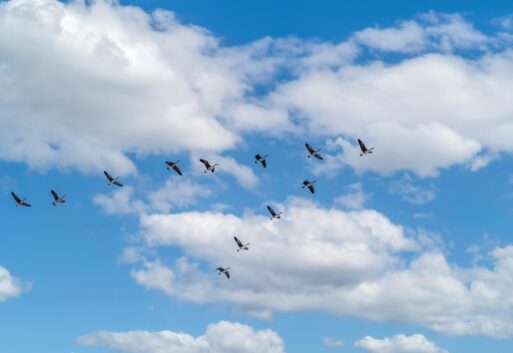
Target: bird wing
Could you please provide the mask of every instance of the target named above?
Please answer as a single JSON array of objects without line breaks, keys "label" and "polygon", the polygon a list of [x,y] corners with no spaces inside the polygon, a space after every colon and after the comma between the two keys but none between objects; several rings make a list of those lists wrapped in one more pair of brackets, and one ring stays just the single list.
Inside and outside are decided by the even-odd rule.
[{"label": "bird wing", "polygon": [[59,198],[58,194],[53,190],[51,190],[51,193],[54,199],[57,201]]},{"label": "bird wing", "polygon": [[115,181],[114,179],[113,184],[118,186],[123,187],[123,184],[116,180]]},{"label": "bird wing", "polygon": [[224,271],[224,268],[220,267],[219,267],[215,270],[222,272]]},{"label": "bird wing", "polygon": [[229,271],[226,271],[224,272],[228,279],[230,278],[230,274]]},{"label": "bird wing", "polygon": [[12,195],[16,202],[19,203],[21,202],[21,199],[13,192],[11,192]]},{"label": "bird wing", "polygon": [[305,146],[310,154],[313,154],[315,152],[313,148],[307,143],[305,143]]},{"label": "bird wing", "polygon": [[23,201],[22,201],[21,205],[27,207],[31,207],[31,205]]},{"label": "bird wing", "polygon": [[312,194],[315,192],[314,187],[313,185],[309,185],[308,188]]},{"label": "bird wing", "polygon": [[304,180],[303,183],[304,186],[306,186],[310,183],[309,180]]},{"label": "bird wing", "polygon": [[182,173],[180,169],[177,165],[174,165],[173,169],[181,176],[182,176]]},{"label": "bird wing", "polygon": [[107,171],[104,171],[104,173],[106,177],[110,182],[111,180],[112,182],[113,178]]},{"label": "bird wing", "polygon": [[200,159],[200,163],[201,161],[205,166],[206,168],[210,168],[210,164],[207,160],[203,159]]},{"label": "bird wing", "polygon": [[234,235],[234,239],[237,244],[239,247],[243,247],[243,245],[239,239],[235,236]]},{"label": "bird wing", "polygon": [[274,210],[269,206],[267,206],[267,208],[273,217],[274,216],[276,215],[276,214]]},{"label": "bird wing", "polygon": [[363,140],[358,139],[358,142],[360,147],[362,151],[363,152],[367,151],[367,149],[365,145],[362,141]]},{"label": "bird wing", "polygon": [[318,153],[317,152],[314,156],[319,159],[322,160],[323,160],[323,157]]},{"label": "bird wing", "polygon": [[262,157],[260,154],[256,154],[255,157],[256,160],[259,161],[263,158]]},{"label": "bird wing", "polygon": [[263,158],[262,163],[263,167],[266,168],[266,160],[264,159]]}]

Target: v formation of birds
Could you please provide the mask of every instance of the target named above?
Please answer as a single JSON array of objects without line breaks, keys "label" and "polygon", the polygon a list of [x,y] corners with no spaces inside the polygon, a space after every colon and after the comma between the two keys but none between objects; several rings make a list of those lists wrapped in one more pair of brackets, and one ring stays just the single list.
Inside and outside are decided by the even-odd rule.
[{"label": "v formation of birds", "polygon": [[[315,150],[312,146],[305,142],[305,146],[308,152],[307,158],[315,158],[320,160],[324,160],[320,153],[321,149]],[[51,205],[55,206],[66,203],[65,195],[59,195],[55,190],[50,190],[53,200]],[[11,192],[11,194],[16,203],[16,207],[20,206],[29,207],[33,206],[27,202],[27,197],[21,198],[15,192]],[[218,163],[212,164],[207,159],[198,159],[204,166],[204,173],[210,172],[214,173]],[[123,184],[119,181],[119,177],[114,177],[108,172],[104,170],[104,174],[108,181],[108,185],[115,185],[119,187],[123,187]],[[169,170],[173,169],[178,175],[182,176],[183,174],[178,165],[180,160],[175,162],[169,161],[165,161],[166,167]],[[358,142],[360,149],[360,156],[372,153],[375,147],[367,148],[365,144],[358,138]],[[267,167],[267,155],[256,154],[254,157],[255,159],[255,164],[260,163],[264,169]],[[302,184],[303,189],[307,188],[313,195],[315,192],[314,185],[317,181],[316,180],[310,181],[309,179],[305,179]],[[244,244],[237,236],[233,237],[237,247],[237,252],[245,250],[249,250],[249,243]],[[271,206],[267,205],[267,208],[271,216],[270,221],[281,218],[282,212],[277,213]],[[224,274],[229,280],[230,276],[229,267],[223,267],[221,266],[215,269],[219,275]]]}]

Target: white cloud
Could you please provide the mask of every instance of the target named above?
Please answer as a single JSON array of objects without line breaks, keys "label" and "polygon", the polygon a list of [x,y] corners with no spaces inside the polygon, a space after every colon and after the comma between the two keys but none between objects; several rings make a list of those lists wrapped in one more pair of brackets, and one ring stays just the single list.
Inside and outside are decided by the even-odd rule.
[{"label": "white cloud", "polygon": [[156,332],[146,331],[134,331],[118,332],[100,331],[83,336],[78,339],[79,343],[90,346],[95,345],[104,346],[114,351],[121,351],[129,353],[284,353],[284,343],[278,334],[271,330],[255,330],[251,326],[223,321],[218,323],[208,325],[204,335],[195,337],[183,332],[165,331]]},{"label": "white cloud", "polygon": [[378,339],[368,336],[356,342],[355,345],[360,348],[372,353],[446,353],[448,352],[440,348],[430,341],[424,336],[420,334],[415,334],[411,336],[407,336],[402,334],[400,335],[396,335],[390,338]]},{"label": "white cloud", "polygon": [[431,49],[439,50],[448,52],[458,49],[468,49],[472,48],[483,49],[489,40],[489,38],[477,30],[459,14],[443,14],[430,12],[422,15],[417,21],[403,21],[394,27],[384,28],[367,28],[354,34],[354,40],[364,46],[382,51],[387,51],[409,53],[413,53]]},{"label": "white cloud", "polygon": [[29,290],[30,286],[24,284],[18,279],[12,276],[8,270],[4,267],[0,266],[0,302],[12,297],[16,297],[20,295],[24,290]]},{"label": "white cloud", "polygon": [[425,186],[420,186],[413,184],[411,176],[406,175],[398,180],[393,181],[390,185],[389,190],[390,193],[400,195],[403,200],[411,203],[419,205],[427,203],[434,200],[437,195],[435,188],[432,184]]},{"label": "white cloud", "polygon": [[188,207],[196,204],[200,198],[208,198],[213,194],[209,187],[199,184],[194,183],[187,179],[177,178],[167,179],[162,186],[155,190],[144,192],[138,199],[134,192],[133,186],[125,186],[116,190],[110,194],[96,194],[93,198],[93,202],[102,207],[103,211],[108,214],[138,214],[148,212],[168,212],[172,209]]},{"label": "white cloud", "polygon": [[[280,207],[287,211],[280,221],[269,221],[267,214],[257,215],[248,212],[242,216],[210,212],[189,212],[147,215],[140,218],[143,243],[157,255],[147,257],[130,271],[137,282],[146,288],[161,291],[172,297],[197,303],[214,302],[225,302],[251,315],[268,318],[276,311],[289,312],[313,310],[386,322],[391,321],[418,324],[447,335],[484,335],[494,337],[513,337],[513,298],[509,289],[513,284],[509,275],[513,270],[513,247],[497,247],[490,255],[488,266],[460,267],[449,263],[443,252],[443,241],[438,236],[419,231],[418,242],[407,236],[403,228],[390,222],[386,217],[375,211],[366,210],[345,212],[337,209],[327,209],[301,199],[292,199]],[[181,247],[184,255],[173,264],[167,264],[158,258],[158,248],[167,247]],[[234,235],[251,244],[249,252],[239,253],[235,252]],[[217,276],[214,269],[218,266],[231,266],[231,280]],[[404,254],[409,252],[415,254],[406,261]]]},{"label": "white cloud", "polygon": [[344,342],[341,340],[328,336],[326,336],[322,338],[323,345],[330,348],[339,348],[344,346]]},{"label": "white cloud", "polygon": [[369,199],[369,195],[363,191],[362,185],[359,181],[358,183],[351,184],[346,188],[348,191],[346,194],[336,197],[334,201],[336,205],[344,207],[348,209],[357,210],[363,209],[366,203]]}]

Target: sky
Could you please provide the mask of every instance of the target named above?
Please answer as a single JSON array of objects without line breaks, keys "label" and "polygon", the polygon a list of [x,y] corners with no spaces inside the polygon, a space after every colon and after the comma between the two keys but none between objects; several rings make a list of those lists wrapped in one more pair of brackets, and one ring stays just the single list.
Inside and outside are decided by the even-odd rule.
[{"label": "sky", "polygon": [[[513,348],[513,245],[509,239],[513,212],[513,99],[513,5],[506,1],[317,1],[313,2],[111,1],[8,0],[0,2],[0,208],[2,212],[0,254],[0,352],[33,353],[292,353],[312,352],[391,353],[507,353]],[[320,150],[323,160],[308,157],[305,142]],[[200,157],[219,164],[214,173],[205,172]],[[52,206],[51,189],[65,196],[66,203]],[[314,195],[301,187],[304,179],[316,180]],[[183,176],[167,169],[164,161],[177,161]],[[104,170],[119,178],[123,187],[108,184]],[[361,157],[357,138],[375,150]],[[17,207],[11,192],[25,199],[32,207]],[[266,169],[253,161],[256,154],[268,155]],[[218,266],[230,267],[230,279],[215,272]],[[267,204],[282,214],[280,219],[270,219]],[[238,253],[234,235],[250,247]]]}]

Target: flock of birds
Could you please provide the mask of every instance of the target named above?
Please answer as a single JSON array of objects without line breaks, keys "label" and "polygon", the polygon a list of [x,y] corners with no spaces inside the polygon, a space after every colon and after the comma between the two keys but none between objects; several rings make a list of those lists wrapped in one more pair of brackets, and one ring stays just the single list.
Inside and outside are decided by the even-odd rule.
[{"label": "flock of birds", "polygon": [[[320,154],[321,149],[314,150],[308,143],[304,143],[308,153],[307,157],[309,158],[313,157],[321,160],[325,159]],[[56,191],[50,190],[53,200],[51,205],[55,206],[66,203],[65,195],[60,196]],[[119,187],[123,187],[123,184],[119,180],[119,176],[114,178],[111,174],[104,170],[104,174],[108,181],[108,185],[115,185]],[[210,172],[214,173],[218,163],[212,164],[206,159],[198,159],[204,166],[204,173]],[[15,192],[10,192],[15,201],[17,206],[31,207],[31,203],[26,202],[26,197],[22,199]],[[174,170],[177,174],[181,176],[183,175],[181,170],[178,166],[179,160],[175,162],[169,161],[165,161],[168,170]],[[302,189],[307,188],[313,195],[315,192],[314,185],[317,181],[315,180],[311,181],[306,178],[303,182]],[[367,148],[365,144],[358,138],[358,143],[361,151],[360,156],[372,153],[375,147]],[[257,154],[254,156],[256,164],[260,163],[265,169],[267,166],[267,159],[268,155],[263,155]],[[234,236],[234,240],[237,246],[237,252],[245,250],[249,250],[249,243],[244,244],[241,240]],[[281,219],[282,212],[277,213],[271,206],[267,205],[267,208],[271,216],[270,220]],[[224,268],[220,266],[216,270],[219,275],[224,274],[229,280],[230,276],[229,267]]]}]

